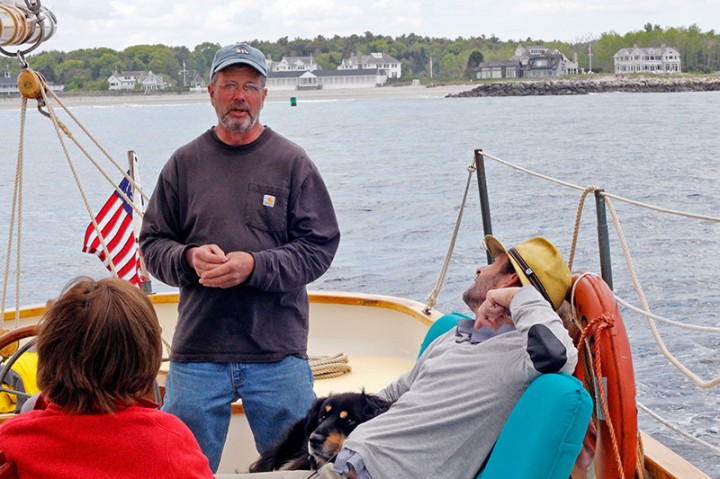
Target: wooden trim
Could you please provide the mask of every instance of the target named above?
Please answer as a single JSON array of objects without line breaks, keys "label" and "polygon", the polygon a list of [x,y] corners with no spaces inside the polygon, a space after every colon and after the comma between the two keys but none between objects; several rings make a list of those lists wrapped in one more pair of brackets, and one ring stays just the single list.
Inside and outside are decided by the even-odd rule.
[{"label": "wooden trim", "polygon": [[419,320],[429,326],[442,314],[432,309],[429,315],[423,312],[425,305],[416,301],[398,297],[357,293],[325,292],[310,291],[309,294],[310,303],[323,304],[332,304],[383,308],[399,312]]},{"label": "wooden trim", "polygon": [[683,458],[644,432],[641,432],[642,443],[645,455],[645,469],[656,479],[711,479],[710,477],[698,469]]},{"label": "wooden trim", "polygon": [[179,293],[155,293],[147,295],[152,304],[160,304],[179,303]]},{"label": "wooden trim", "polygon": [[[20,309],[20,313],[19,315],[21,319],[36,316],[40,316],[44,313],[46,309],[46,305],[31,305],[33,306],[21,307]],[[15,309],[9,309],[4,311],[4,321],[9,322],[15,319]]]}]

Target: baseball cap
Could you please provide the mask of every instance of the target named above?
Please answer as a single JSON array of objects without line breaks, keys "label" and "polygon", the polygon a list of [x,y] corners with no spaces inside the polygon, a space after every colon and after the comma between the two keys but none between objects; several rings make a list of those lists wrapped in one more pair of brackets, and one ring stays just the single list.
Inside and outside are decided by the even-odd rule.
[{"label": "baseball cap", "polygon": [[267,77],[267,64],[264,54],[258,49],[253,47],[246,43],[236,43],[219,48],[214,57],[211,68],[211,76],[217,72],[235,64],[246,64],[254,68],[263,75]]}]

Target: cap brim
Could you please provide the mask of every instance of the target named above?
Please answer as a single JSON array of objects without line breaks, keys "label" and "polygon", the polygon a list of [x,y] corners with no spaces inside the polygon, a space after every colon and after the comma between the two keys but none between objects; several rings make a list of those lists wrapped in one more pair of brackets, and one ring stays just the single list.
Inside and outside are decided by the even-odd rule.
[{"label": "cap brim", "polygon": [[240,64],[244,64],[252,67],[258,71],[261,75],[267,76],[265,70],[257,63],[247,59],[232,58],[225,61],[217,65],[213,72],[216,73],[230,66]]},{"label": "cap brim", "polygon": [[495,259],[498,254],[505,254],[508,258],[520,280],[522,285],[527,285],[531,283],[523,271],[523,270],[513,258],[508,254],[506,249],[501,242],[491,235],[486,235],[484,239],[485,245],[492,258]]}]

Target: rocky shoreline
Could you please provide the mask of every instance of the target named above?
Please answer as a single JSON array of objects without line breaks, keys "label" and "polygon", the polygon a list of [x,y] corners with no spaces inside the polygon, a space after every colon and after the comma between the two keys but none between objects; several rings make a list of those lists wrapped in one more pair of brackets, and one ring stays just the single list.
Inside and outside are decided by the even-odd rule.
[{"label": "rocky shoreline", "polygon": [[620,92],[634,93],[653,92],[689,92],[716,91],[720,90],[720,77],[665,78],[661,77],[645,78],[602,77],[590,79],[528,80],[502,81],[488,81],[468,91],[447,95],[448,98],[502,96],[560,95],[581,95],[595,93]]}]

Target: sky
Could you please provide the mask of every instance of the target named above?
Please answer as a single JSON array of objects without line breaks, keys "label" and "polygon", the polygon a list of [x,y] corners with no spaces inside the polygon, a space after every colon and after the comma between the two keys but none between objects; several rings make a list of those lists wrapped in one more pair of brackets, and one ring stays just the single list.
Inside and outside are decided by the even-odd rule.
[{"label": "sky", "polygon": [[42,5],[53,11],[58,21],[58,31],[39,51],[52,50],[68,51],[83,48],[107,47],[117,50],[140,44],[164,44],[170,46],[185,46],[192,50],[196,45],[208,41],[222,45],[239,41],[264,40],[275,41],[282,37],[312,39],[319,35],[327,37],[371,33],[395,37],[412,33],[422,36],[450,38],[494,35],[504,41],[534,40],[580,42],[599,37],[603,33],[613,31],[620,34],[640,30],[647,22],[664,27],[688,27],[695,24],[703,31],[720,31],[720,0],[372,0],[77,0],[41,0]]}]

